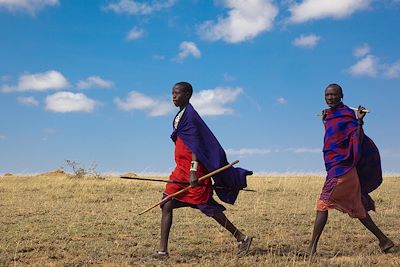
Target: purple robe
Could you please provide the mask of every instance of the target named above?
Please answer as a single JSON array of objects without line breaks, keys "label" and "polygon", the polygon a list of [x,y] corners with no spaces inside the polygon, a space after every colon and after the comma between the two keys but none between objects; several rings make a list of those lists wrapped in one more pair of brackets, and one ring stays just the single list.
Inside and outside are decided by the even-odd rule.
[{"label": "purple robe", "polygon": [[[205,166],[208,172],[211,172],[228,164],[225,152],[214,135],[190,103],[188,104],[176,128],[171,135],[171,139],[175,142],[178,137],[183,140],[186,146],[196,155],[198,160]],[[230,204],[234,204],[237,198],[240,189],[247,187],[246,176],[252,174],[252,172],[241,168],[236,168],[232,166],[226,170],[217,174],[212,177],[216,186],[224,187],[227,189],[215,189],[216,194],[222,201]]]}]

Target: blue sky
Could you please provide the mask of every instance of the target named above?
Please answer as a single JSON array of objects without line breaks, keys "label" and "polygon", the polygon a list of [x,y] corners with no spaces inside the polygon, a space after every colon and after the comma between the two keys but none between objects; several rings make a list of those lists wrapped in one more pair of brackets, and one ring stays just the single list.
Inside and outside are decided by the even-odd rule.
[{"label": "blue sky", "polygon": [[192,82],[195,92],[192,102],[224,147],[230,161],[240,159],[240,166],[259,172],[323,172],[322,150],[323,126],[316,114],[326,107],[323,96],[324,88],[330,83],[339,83],[344,88],[344,102],[351,106],[363,105],[372,111],[365,119],[365,131],[380,148],[384,172],[400,172],[400,145],[398,139],[400,127],[397,111],[400,92],[400,0],[303,0],[299,1],[241,0],[167,0],[163,1],[103,0],[84,1],[70,0],[0,0],[0,173],[35,173],[53,170],[63,165],[67,159],[76,161],[86,168],[94,162],[100,172],[169,173],[173,167],[173,144],[169,138],[176,109],[171,102],[171,87],[178,81]]}]

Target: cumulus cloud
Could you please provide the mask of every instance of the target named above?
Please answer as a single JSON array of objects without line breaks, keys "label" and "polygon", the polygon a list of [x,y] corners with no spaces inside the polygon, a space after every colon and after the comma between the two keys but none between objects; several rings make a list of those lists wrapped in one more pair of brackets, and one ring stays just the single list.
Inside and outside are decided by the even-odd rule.
[{"label": "cumulus cloud", "polygon": [[296,38],[293,42],[293,45],[298,47],[311,48],[315,47],[318,43],[320,40],[320,36],[318,36],[314,34],[305,35],[301,34],[301,36]]},{"label": "cumulus cloud", "polygon": [[286,149],[286,151],[296,153],[322,153],[322,150],[319,148],[313,148],[301,147],[299,148],[290,148]]},{"label": "cumulus cloud", "polygon": [[271,153],[272,151],[269,149],[248,148],[234,149],[228,148],[230,149],[225,150],[225,151],[227,155],[238,156],[247,156],[262,155],[266,155]]},{"label": "cumulus cloud", "polygon": [[126,40],[131,41],[139,39],[142,37],[143,37],[145,31],[144,30],[144,29],[136,27],[134,27],[127,33]]},{"label": "cumulus cloud", "polygon": [[351,75],[356,76],[365,76],[376,77],[377,75],[378,70],[379,66],[379,59],[376,57],[372,55],[367,55],[367,56],[361,59],[356,63],[348,69],[348,71]]},{"label": "cumulus cloud", "polygon": [[181,62],[189,56],[191,55],[192,56],[196,58],[200,58],[201,57],[201,53],[195,43],[187,41],[185,41],[180,44],[180,51],[178,55],[174,60],[175,61]]},{"label": "cumulus cloud", "polygon": [[[218,87],[214,89],[204,90],[194,93],[190,101],[192,104],[201,115],[206,116],[228,115],[234,113],[233,109],[226,106],[229,104],[235,102],[237,98],[244,91],[240,88],[230,88]],[[175,109],[170,101],[161,100],[153,97],[150,97],[142,93],[135,91],[131,91],[125,99],[115,98],[114,101],[118,109],[125,111],[140,110],[146,112],[148,115],[153,117],[158,116],[162,116],[170,114]]]},{"label": "cumulus cloud", "polygon": [[99,103],[89,98],[85,95],[81,93],[76,93],[68,92],[62,91],[64,92],[59,92],[52,95],[46,97],[46,110],[54,112],[62,113],[73,112],[92,112]]},{"label": "cumulus cloud", "polygon": [[234,113],[233,109],[225,105],[235,102],[239,95],[243,94],[243,89],[238,87],[236,88],[222,87],[218,87],[214,89],[203,90],[195,93],[194,92],[191,102],[196,109],[201,115],[206,116],[226,115]]},{"label": "cumulus cloud", "polygon": [[287,104],[287,100],[286,99],[282,97],[278,97],[276,100],[277,103],[282,105]]},{"label": "cumulus cloud", "polygon": [[118,1],[114,1],[103,8],[106,10],[112,11],[118,14],[139,15],[148,15],[161,10],[172,7],[175,4],[176,0],[153,1],[145,1],[148,3],[141,3],[137,1],[131,0],[122,0]]},{"label": "cumulus cloud", "polygon": [[376,78],[396,79],[400,77],[400,60],[393,63],[381,63],[379,57],[375,56],[376,55],[368,54],[372,51],[368,44],[363,44],[363,46],[357,47],[353,50],[353,55],[359,59],[354,65],[347,69],[348,73],[354,76],[368,76]]},{"label": "cumulus cloud", "polygon": [[55,6],[59,5],[59,1],[57,0],[0,0],[0,10],[4,9],[10,12],[24,12],[33,15],[47,6]]},{"label": "cumulus cloud", "polygon": [[14,86],[4,85],[0,88],[2,92],[15,92],[36,91],[44,91],[54,89],[60,89],[65,88],[69,86],[69,84],[67,80],[61,73],[57,71],[52,70],[43,73],[31,74],[25,74],[20,76],[18,84]]},{"label": "cumulus cloud", "polygon": [[23,105],[30,106],[38,106],[39,104],[39,102],[33,97],[19,97],[18,96],[17,101]]},{"label": "cumulus cloud", "polygon": [[384,77],[390,79],[399,78],[400,76],[400,60],[398,60],[398,61],[392,64],[386,64],[383,66],[384,74],[383,72]]},{"label": "cumulus cloud", "polygon": [[118,98],[114,98],[114,102],[119,109],[125,111],[138,110],[145,111],[149,116],[153,117],[166,115],[173,111],[173,105],[169,102],[156,99],[145,95],[139,92],[134,91],[130,92],[125,100]]},{"label": "cumulus cloud", "polygon": [[363,57],[370,53],[371,51],[371,49],[369,45],[365,43],[362,46],[354,48],[353,51],[353,56],[357,57],[358,58]]},{"label": "cumulus cloud", "polygon": [[292,4],[289,8],[291,15],[288,22],[295,23],[302,23],[307,21],[312,20],[327,18],[331,18],[338,19],[347,17],[351,15],[355,12],[368,8],[372,0],[334,0],[336,1],[328,0],[305,0],[298,4],[296,3]]},{"label": "cumulus cloud", "polygon": [[271,0],[249,0],[245,1],[241,0],[223,0],[222,3],[225,7],[229,9],[228,13],[226,17],[220,17],[217,22],[211,21],[207,21],[200,25],[198,31],[199,35],[206,40],[213,41],[222,40],[229,43],[237,43],[253,39],[263,32],[272,29],[274,20],[278,13],[278,8],[273,4]]},{"label": "cumulus cloud", "polygon": [[82,80],[77,83],[77,87],[80,89],[88,89],[93,87],[104,88],[110,88],[113,86],[113,82],[109,80],[105,80],[98,76],[91,76],[86,79],[87,80]]}]

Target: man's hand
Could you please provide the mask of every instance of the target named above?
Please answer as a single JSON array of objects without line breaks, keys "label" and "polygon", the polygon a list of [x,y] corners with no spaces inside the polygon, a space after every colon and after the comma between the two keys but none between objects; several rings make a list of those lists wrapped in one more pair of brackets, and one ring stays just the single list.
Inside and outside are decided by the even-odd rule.
[{"label": "man's hand", "polygon": [[322,113],[322,121],[325,125],[326,121],[327,111],[326,109],[323,109],[321,115]]},{"label": "man's hand", "polygon": [[196,172],[195,171],[191,171],[190,174],[189,180],[191,187],[194,187],[199,185],[198,179],[196,175]]},{"label": "man's hand", "polygon": [[360,105],[358,108],[357,112],[357,116],[358,120],[361,120],[362,121],[366,114],[366,113],[361,110],[365,110],[365,108]]}]

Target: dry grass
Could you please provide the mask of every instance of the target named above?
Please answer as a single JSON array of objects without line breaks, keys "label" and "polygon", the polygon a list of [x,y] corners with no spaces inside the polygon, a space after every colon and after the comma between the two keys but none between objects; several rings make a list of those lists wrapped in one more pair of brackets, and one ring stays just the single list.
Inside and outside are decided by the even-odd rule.
[{"label": "dry grass", "polygon": [[[305,249],[310,237],[315,214],[314,206],[323,182],[323,177],[249,177],[249,187],[258,190],[258,193],[242,192],[235,206],[227,206],[227,216],[244,232],[255,237],[250,254],[239,259],[235,257],[236,245],[233,238],[213,221],[196,210],[188,208],[176,210],[174,214],[174,222],[170,239],[170,259],[164,263],[145,259],[158,248],[160,212],[157,208],[139,217],[137,213],[159,200],[163,188],[162,184],[125,180],[110,176],[103,180],[95,179],[71,179],[63,174],[53,175],[48,174],[34,177],[0,176],[0,266],[77,266],[96,265],[117,266],[144,265],[148,266],[159,265],[190,266],[200,264],[206,266],[400,266],[399,252],[385,255],[379,251],[377,241],[359,222],[337,211],[332,211],[326,228],[320,241],[319,256],[313,259],[298,257],[296,253]],[[396,243],[400,243],[400,222],[399,218],[400,204],[400,177],[388,177],[380,188],[372,194],[377,204],[378,212],[372,214],[373,219]]]}]

